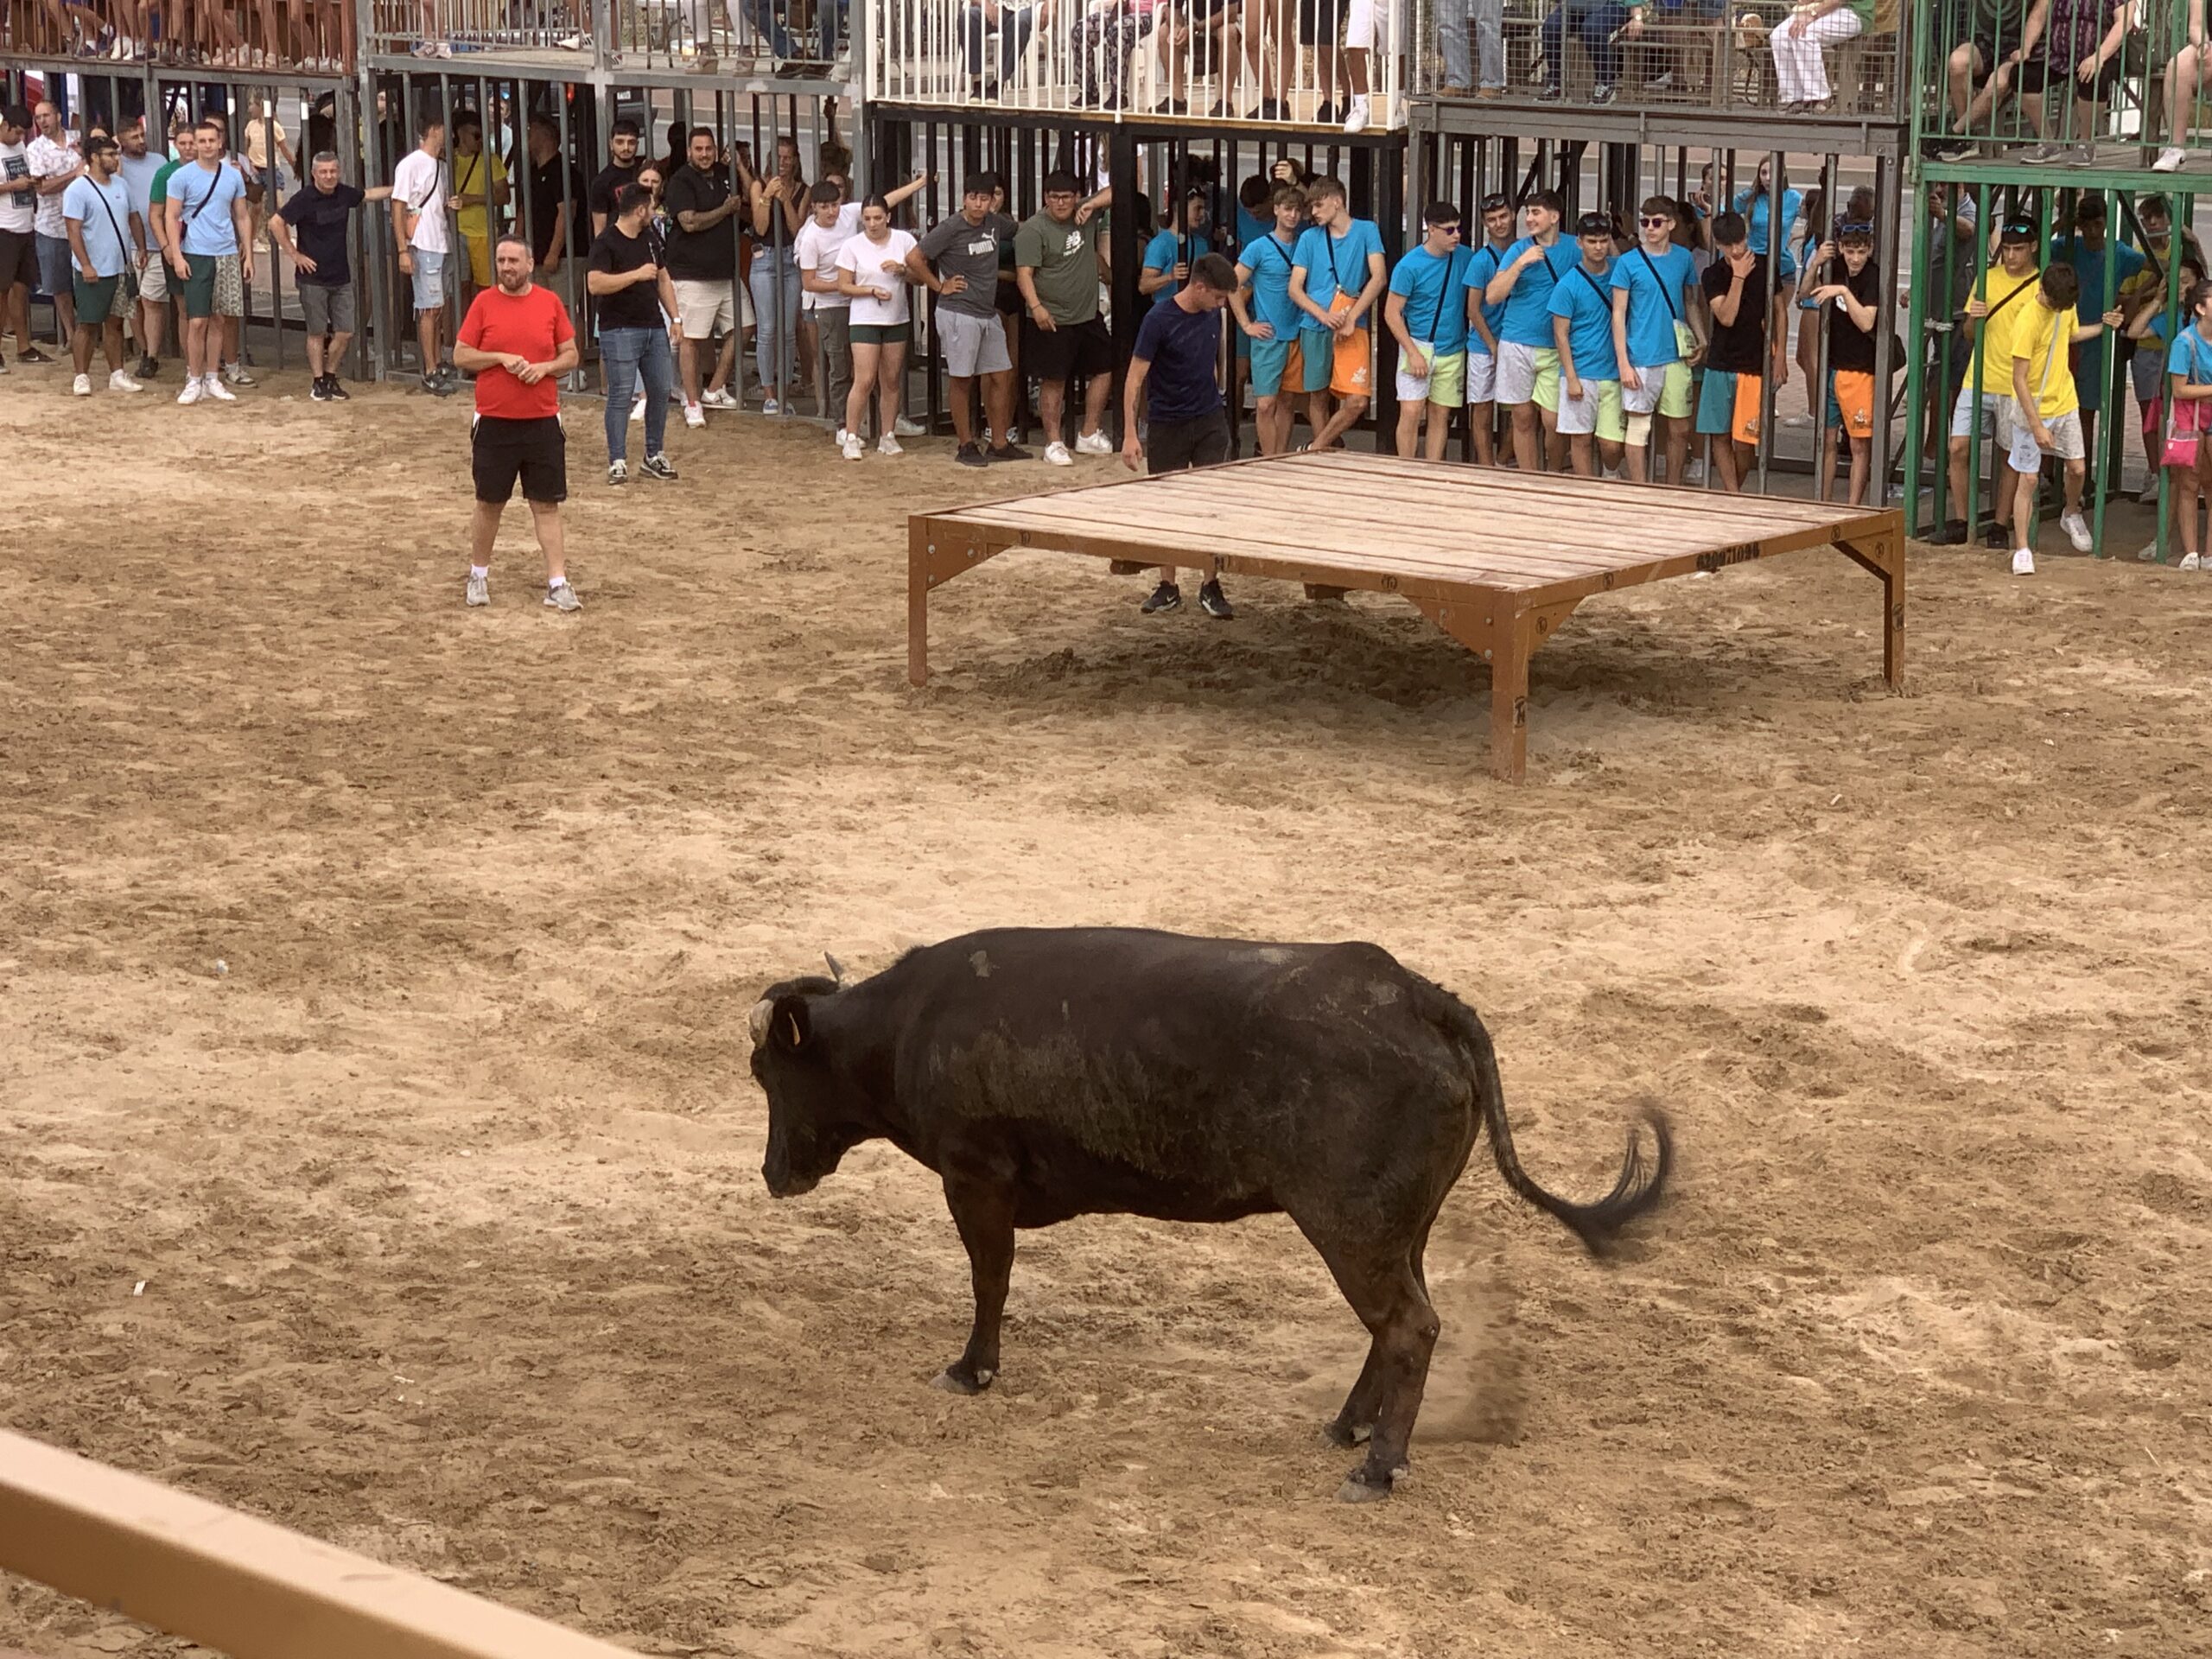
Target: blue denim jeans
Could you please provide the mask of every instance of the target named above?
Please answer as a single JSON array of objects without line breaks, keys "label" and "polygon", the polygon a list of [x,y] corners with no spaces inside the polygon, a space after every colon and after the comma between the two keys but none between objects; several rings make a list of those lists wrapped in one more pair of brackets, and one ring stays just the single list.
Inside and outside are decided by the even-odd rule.
[{"label": "blue denim jeans", "polygon": [[607,380],[605,424],[609,461],[626,460],[626,432],[634,391],[641,380],[645,392],[645,454],[649,456],[663,453],[674,377],[673,356],[665,328],[657,327],[601,329],[599,345]]},{"label": "blue denim jeans", "polygon": [[764,247],[757,251],[747,278],[756,324],[755,368],[765,397],[788,397],[798,386],[802,376],[798,358],[798,326],[802,288],[796,262],[787,247],[779,254]]},{"label": "blue denim jeans", "polygon": [[1541,24],[1548,83],[1553,89],[1560,86],[1566,63],[1565,32],[1570,26],[1591,57],[1595,82],[1599,85],[1613,85],[1621,79],[1623,48],[1611,38],[1629,21],[1629,8],[1611,0],[1559,0]]},{"label": "blue denim jeans", "polygon": [[[1443,58],[1443,84],[1462,89],[1472,85],[1503,90],[1507,85],[1503,35],[1503,0],[1437,0],[1435,13]],[[1471,69],[1470,35],[1479,74],[1478,83]]]},{"label": "blue denim jeans", "polygon": [[[1036,8],[1027,5],[1015,5],[1003,8],[996,16],[997,47],[995,76],[1001,85],[1015,80],[1020,60],[1035,28]],[[961,48],[963,70],[971,80],[988,81],[994,73],[987,66],[987,15],[982,5],[966,5],[962,15]]]}]

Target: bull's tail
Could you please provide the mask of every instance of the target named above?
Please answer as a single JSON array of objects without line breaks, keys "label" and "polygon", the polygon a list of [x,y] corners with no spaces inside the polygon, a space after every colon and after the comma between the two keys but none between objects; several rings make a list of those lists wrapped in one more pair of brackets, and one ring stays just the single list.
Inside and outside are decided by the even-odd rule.
[{"label": "bull's tail", "polygon": [[[1497,1166],[1506,1184],[1522,1198],[1563,1223],[1596,1257],[1606,1257],[1628,1224],[1654,1209],[1662,1198],[1673,1155],[1671,1128],[1666,1115],[1655,1104],[1646,1103],[1629,1129],[1625,1159],[1615,1186],[1602,1199],[1579,1205],[1559,1198],[1529,1178],[1519,1164],[1503,1103],[1502,1085],[1490,1036],[1471,1010],[1447,992],[1442,994],[1450,1027],[1471,1065],[1484,1122],[1488,1128]],[[1649,1125],[1656,1142],[1656,1154],[1648,1160],[1638,1124]]]}]

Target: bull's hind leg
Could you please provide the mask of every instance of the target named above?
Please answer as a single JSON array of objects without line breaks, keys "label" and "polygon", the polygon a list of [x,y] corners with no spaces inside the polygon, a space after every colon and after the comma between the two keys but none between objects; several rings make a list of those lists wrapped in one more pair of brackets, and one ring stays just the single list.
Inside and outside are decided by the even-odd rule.
[{"label": "bull's hind leg", "polygon": [[949,1179],[945,1183],[946,1200],[970,1260],[975,1309],[970,1337],[963,1355],[935,1379],[933,1385],[953,1392],[973,1395],[988,1389],[999,1370],[1001,1326],[1015,1248],[1014,1193],[995,1183]]},{"label": "bull's hind leg", "polygon": [[1365,1239],[1351,1243],[1336,1237],[1318,1237],[1307,1231],[1344,1294],[1372,1337],[1370,1360],[1338,1423],[1355,1419],[1370,1383],[1374,1390],[1374,1424],[1366,1459],[1354,1469],[1338,1495],[1345,1501],[1369,1501],[1389,1496],[1396,1474],[1405,1467],[1408,1445],[1440,1326],[1407,1246],[1372,1248]]},{"label": "bull's hind leg", "polygon": [[[1347,1449],[1369,1441],[1379,1413],[1384,1361],[1381,1342],[1372,1341],[1363,1366],[1338,1415],[1325,1427],[1324,1433],[1332,1442]],[[1427,1293],[1424,1257],[1431,1223],[1424,1224],[1409,1253],[1409,1263],[1416,1283],[1425,1298]]]}]

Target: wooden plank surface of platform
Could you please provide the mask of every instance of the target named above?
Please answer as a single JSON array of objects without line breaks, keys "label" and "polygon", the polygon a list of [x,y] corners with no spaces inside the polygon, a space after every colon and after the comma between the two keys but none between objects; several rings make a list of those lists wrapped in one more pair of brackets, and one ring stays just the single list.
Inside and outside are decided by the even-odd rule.
[{"label": "wooden plank surface of platform", "polygon": [[1146,566],[1198,567],[1211,556],[1221,571],[1403,596],[1492,665],[1492,769],[1513,779],[1524,770],[1528,658],[1584,599],[1618,588],[1814,547],[1836,547],[1885,583],[1885,673],[1892,687],[1903,683],[1904,534],[1901,512],[1547,474],[1339,451],[1261,459],[1148,478],[1126,476],[1083,487],[912,516],[909,526],[909,678],[927,681],[927,595],[954,576],[1010,548],[1053,549]]}]

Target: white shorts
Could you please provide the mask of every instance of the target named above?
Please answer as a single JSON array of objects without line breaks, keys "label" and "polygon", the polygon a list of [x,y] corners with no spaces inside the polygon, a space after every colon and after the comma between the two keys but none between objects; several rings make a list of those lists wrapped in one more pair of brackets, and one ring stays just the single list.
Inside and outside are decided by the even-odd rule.
[{"label": "white shorts", "polygon": [[725,281],[673,280],[683,338],[694,340],[709,339],[718,330],[728,334],[737,327],[736,284]]},{"label": "white shorts", "polygon": [[[1982,392],[1980,396],[1980,431],[1986,435],[1995,433],[2005,418],[2005,411],[2012,403],[2009,396]],[[1976,394],[1971,386],[1961,388],[1954,410],[1950,435],[1957,439],[1972,436],[1974,413],[1973,400]]]},{"label": "white shorts", "polygon": [[142,299],[156,305],[165,303],[169,298],[168,266],[159,251],[148,253],[139,265]]},{"label": "white shorts", "polygon": [[1490,404],[1494,401],[1497,373],[1497,359],[1491,353],[1478,350],[1471,339],[1465,372],[1465,401],[1468,405]]},{"label": "white shorts", "polygon": [[1639,367],[1639,386],[1631,389],[1624,381],[1622,386],[1622,400],[1624,411],[1632,414],[1656,414],[1662,396],[1668,371],[1665,365]]},{"label": "white shorts", "polygon": [[1537,373],[1536,347],[1500,340],[1495,362],[1495,402],[1510,405],[1525,404],[1532,401]]},{"label": "white shorts", "polygon": [[1348,49],[1370,51],[1376,48],[1383,20],[1382,6],[1375,0],[1351,0],[1348,10],[1344,45]]},{"label": "white shorts", "polygon": [[1998,442],[2008,451],[2008,462],[2014,472],[2025,474],[2038,472],[2042,460],[2047,455],[2068,461],[2081,461],[2086,457],[2083,434],[2078,410],[2048,418],[2044,423],[2054,442],[2048,451],[2039,447],[2030,425],[2019,417],[2019,411],[2011,400],[2007,400],[1998,435]]},{"label": "white shorts", "polygon": [[1603,382],[1592,378],[1581,379],[1583,396],[1579,399],[1573,397],[1567,381],[1562,375],[1557,419],[1557,430],[1561,435],[1592,435],[1597,430],[1603,390],[1608,385],[1618,389],[1618,382]]}]

